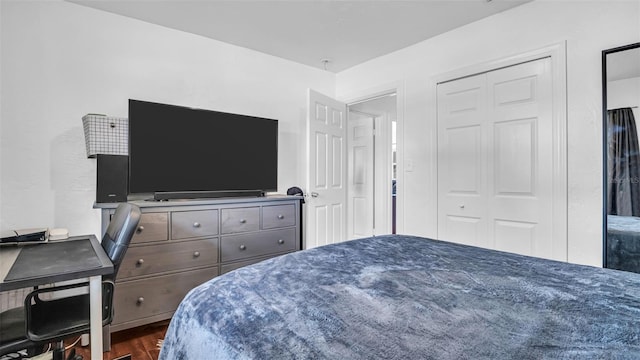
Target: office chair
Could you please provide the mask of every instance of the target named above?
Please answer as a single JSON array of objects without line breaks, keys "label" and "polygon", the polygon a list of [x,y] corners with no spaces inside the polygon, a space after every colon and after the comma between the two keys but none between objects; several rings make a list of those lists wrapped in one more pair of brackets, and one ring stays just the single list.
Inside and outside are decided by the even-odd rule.
[{"label": "office chair", "polygon": [[38,354],[41,347],[28,339],[25,334],[25,324],[24,307],[19,307],[17,308],[13,308],[0,313],[0,358],[4,355],[21,351],[26,351],[21,355],[26,356],[32,356]]},{"label": "office chair", "polygon": [[[71,336],[84,334],[90,332],[90,307],[89,294],[86,293],[46,300],[40,296],[44,294],[77,288],[88,287],[88,282],[36,289],[26,296],[23,308],[12,309],[0,314],[0,320],[2,335],[0,339],[0,355],[27,348],[37,353],[37,348],[47,343],[60,341]],[[113,303],[114,281],[129,244],[137,228],[141,215],[138,206],[122,202],[117,208],[100,243],[114,265],[114,274],[107,276],[103,276],[103,326],[111,323],[113,312]]]}]

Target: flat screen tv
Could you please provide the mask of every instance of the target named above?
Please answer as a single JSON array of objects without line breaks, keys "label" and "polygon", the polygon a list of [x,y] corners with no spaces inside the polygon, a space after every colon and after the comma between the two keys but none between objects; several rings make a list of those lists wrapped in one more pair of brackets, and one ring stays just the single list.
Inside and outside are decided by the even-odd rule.
[{"label": "flat screen tv", "polygon": [[134,197],[153,193],[155,199],[243,196],[259,196],[265,192],[277,191],[278,121],[271,119],[129,99],[129,194]]}]

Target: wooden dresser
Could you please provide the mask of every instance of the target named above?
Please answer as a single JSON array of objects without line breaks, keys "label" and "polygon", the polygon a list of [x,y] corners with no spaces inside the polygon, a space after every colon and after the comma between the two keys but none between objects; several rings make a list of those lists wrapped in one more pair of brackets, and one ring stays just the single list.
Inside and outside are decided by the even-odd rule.
[{"label": "wooden dresser", "polygon": [[[143,212],[138,228],[117,275],[114,303],[115,315],[110,331],[114,332],[170,318],[187,292],[198,285],[220,274],[279,255],[300,250],[302,237],[300,198],[289,196],[269,196],[258,198],[239,198],[168,201],[159,202],[149,201],[133,201]],[[96,203],[94,207],[102,209],[102,232],[104,233],[117,204]]]}]

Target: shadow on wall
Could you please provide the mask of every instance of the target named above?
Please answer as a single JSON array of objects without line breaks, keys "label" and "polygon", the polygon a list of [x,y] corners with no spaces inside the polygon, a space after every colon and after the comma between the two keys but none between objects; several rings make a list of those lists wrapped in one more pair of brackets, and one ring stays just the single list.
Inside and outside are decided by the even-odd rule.
[{"label": "shadow on wall", "polygon": [[[301,158],[305,158],[305,153],[301,153],[297,150],[303,148],[304,138],[298,134],[284,131],[283,131],[282,127],[279,132],[278,147],[278,193],[285,194],[287,189],[292,186],[297,186],[301,183],[299,177],[301,173],[298,168],[298,164],[301,163]],[[287,144],[291,146],[288,149],[283,147]]]},{"label": "shadow on wall", "polygon": [[51,211],[53,211],[53,224],[49,224],[50,227],[65,228],[69,230],[70,236],[88,234],[94,234],[101,240],[100,211],[92,209],[95,201],[96,181],[96,159],[88,159],[86,155],[83,126],[79,118],[78,125],[60,134],[52,139],[50,150],[50,185],[54,195]]}]

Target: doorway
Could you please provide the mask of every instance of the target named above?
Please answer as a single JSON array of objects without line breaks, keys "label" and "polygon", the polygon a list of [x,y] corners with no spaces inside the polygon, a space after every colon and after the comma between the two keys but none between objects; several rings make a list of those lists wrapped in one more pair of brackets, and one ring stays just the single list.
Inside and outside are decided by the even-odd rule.
[{"label": "doorway", "polygon": [[348,239],[353,239],[371,236],[396,233],[397,214],[396,209],[397,167],[397,96],[396,91],[347,104],[347,151],[348,155],[347,188],[347,235]]}]

